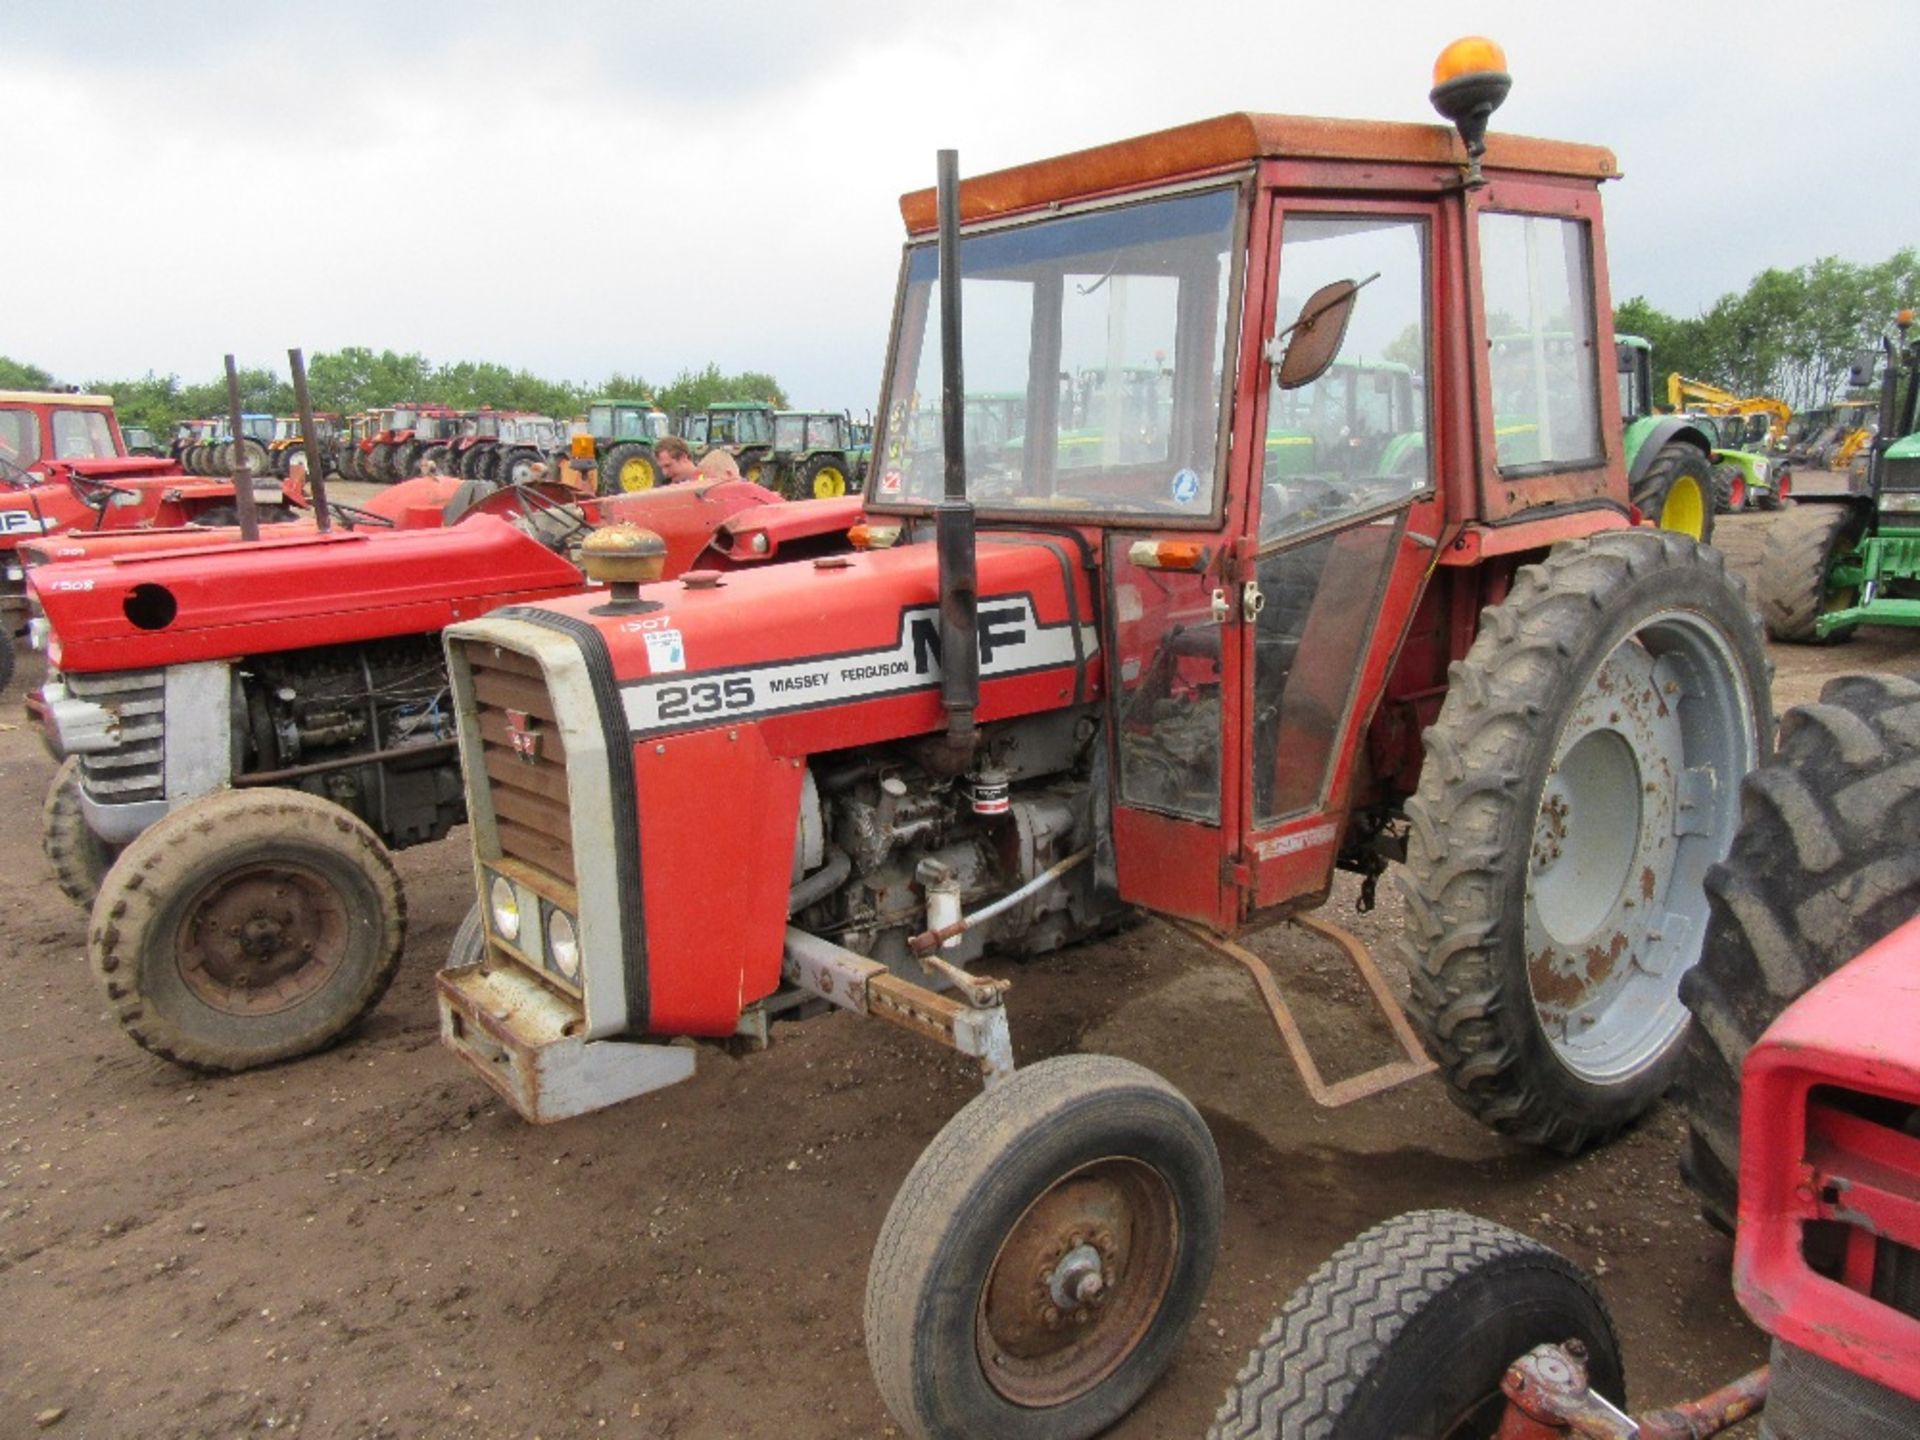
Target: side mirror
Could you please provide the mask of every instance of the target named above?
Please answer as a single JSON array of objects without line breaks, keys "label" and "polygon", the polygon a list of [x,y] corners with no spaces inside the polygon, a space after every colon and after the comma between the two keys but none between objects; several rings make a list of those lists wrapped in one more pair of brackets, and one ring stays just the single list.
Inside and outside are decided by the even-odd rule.
[{"label": "side mirror", "polygon": [[1274,383],[1282,390],[1292,390],[1308,385],[1324,374],[1340,351],[1359,289],[1379,276],[1375,275],[1364,281],[1340,280],[1321,287],[1306,300],[1294,322],[1268,341],[1264,353],[1276,369]]},{"label": "side mirror", "polygon": [[1873,350],[1865,350],[1856,353],[1851,362],[1849,370],[1849,385],[1858,388],[1872,386],[1874,379],[1878,356]]}]

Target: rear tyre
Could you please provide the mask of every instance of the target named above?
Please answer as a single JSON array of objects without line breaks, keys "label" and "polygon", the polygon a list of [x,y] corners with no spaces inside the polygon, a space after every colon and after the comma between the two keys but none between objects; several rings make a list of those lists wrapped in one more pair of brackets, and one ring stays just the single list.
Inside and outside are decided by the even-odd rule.
[{"label": "rear tyre", "polygon": [[447,475],[451,473],[449,462],[450,450],[446,444],[441,443],[428,446],[419,457],[418,471],[423,474],[427,465],[432,464],[437,475]]},{"label": "rear tyre", "polygon": [[533,476],[533,467],[538,461],[538,455],[534,450],[524,447],[515,447],[504,452],[498,460],[498,477],[501,483],[507,485],[524,485],[532,482]]},{"label": "rear tyre", "polygon": [[647,447],[631,443],[613,446],[602,460],[600,470],[600,494],[607,495],[644,492],[659,484],[659,472],[653,455]]},{"label": "rear tyre", "polygon": [[806,494],[817,499],[841,498],[847,494],[849,487],[847,471],[843,461],[839,457],[826,455],[815,457],[807,466],[803,483]]},{"label": "rear tyre", "polygon": [[304,792],[261,788],[217,792],[171,812],[132,841],[106,877],[92,913],[88,948],[116,1019],[139,1045],[175,1063],[198,1070],[239,1071],[309,1053],[335,1042],[376,1003],[393,979],[405,942],[406,906],[398,874],[385,847],[366,825],[341,807]]},{"label": "rear tyre", "polygon": [[1569,1154],[1613,1135],[1648,1109],[1673,1080],[1687,1023],[1677,984],[1697,957],[1708,914],[1702,876],[1728,850],[1738,823],[1737,783],[1771,747],[1768,665],[1757,626],[1721,554],[1678,535],[1635,527],[1557,545],[1542,564],[1521,568],[1506,601],[1486,611],[1470,654],[1454,667],[1442,712],[1425,736],[1426,758],[1418,791],[1406,808],[1412,829],[1401,881],[1408,905],[1400,952],[1412,979],[1409,1011],[1459,1104],[1496,1131]]},{"label": "rear tyre", "polygon": [[1104,1430],[1129,1410],[1169,1363],[1204,1295],[1218,1246],[1223,1193],[1219,1158],[1203,1120],[1178,1091],[1144,1068],[1113,1057],[1074,1055],[1039,1061],[976,1098],[944,1127],[914,1166],[888,1212],[869,1271],[865,1305],[866,1348],[883,1401],[912,1440],[1078,1440]]},{"label": "rear tyre", "polygon": [[1695,1019],[1686,1047],[1679,1088],[1690,1128],[1680,1167],[1711,1221],[1731,1231],[1737,1203],[1741,1066],[1751,1045],[1791,1002],[1920,911],[1920,856],[1909,840],[1920,833],[1920,681],[1884,675],[1856,675],[1828,681],[1817,704],[1795,707],[1782,718],[1778,756],[1747,777],[1742,788],[1743,821],[1727,857],[1705,878],[1711,913],[1702,960],[1681,984],[1681,996]]},{"label": "rear tyre", "polygon": [[235,466],[237,470],[239,460],[243,458],[249,468],[249,473],[257,478],[271,472],[271,458],[265,446],[258,440],[248,436],[239,442],[236,452]]},{"label": "rear tyre", "polygon": [[1854,606],[1858,601],[1857,587],[1834,588],[1829,581],[1837,564],[1859,541],[1862,523],[1845,504],[1802,504],[1771,522],[1758,591],[1759,609],[1770,638],[1786,643],[1833,645],[1849,640],[1856,626],[1846,625],[1819,636],[1816,625],[1821,614]]},{"label": "rear tyre", "polygon": [[90,910],[101,884],[121,849],[98,837],[88,826],[81,806],[78,756],[70,756],[63,760],[47,793],[42,809],[42,848],[51,865],[60,890],[79,907]]},{"label": "rear tyre", "polygon": [[1507,1407],[1499,1385],[1507,1367],[1536,1346],[1577,1341],[1586,1348],[1590,1386],[1619,1405],[1625,1400],[1624,1363],[1614,1324],[1596,1286],[1577,1265],[1540,1243],[1497,1224],[1456,1211],[1410,1212],[1374,1226],[1338,1250],[1295,1292],[1250,1354],[1207,1434],[1213,1440],[1491,1440]]},{"label": "rear tyre", "polygon": [[1703,543],[1710,541],[1713,529],[1712,480],[1709,458],[1697,446],[1680,441],[1664,445],[1633,488],[1630,497],[1643,516],[1661,529],[1677,531]]},{"label": "rear tyre", "polygon": [[424,448],[421,442],[410,441],[395,447],[392,457],[392,478],[397,482],[411,477],[417,473],[417,465],[418,459]]},{"label": "rear tyre", "polygon": [[1718,514],[1736,512],[1745,508],[1746,494],[1745,478],[1735,465],[1719,465],[1712,469],[1712,486],[1714,510]]}]

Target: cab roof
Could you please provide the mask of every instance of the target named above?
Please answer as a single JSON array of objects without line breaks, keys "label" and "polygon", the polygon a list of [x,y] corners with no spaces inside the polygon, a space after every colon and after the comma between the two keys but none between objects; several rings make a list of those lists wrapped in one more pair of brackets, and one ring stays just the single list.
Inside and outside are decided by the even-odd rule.
[{"label": "cab roof", "polygon": [[50,404],[99,408],[111,408],[114,402],[110,396],[94,394],[0,390],[0,404]]},{"label": "cab roof", "polygon": [[[1455,169],[1464,163],[1464,148],[1453,129],[1439,125],[1259,114],[1239,112],[970,178],[960,185],[961,220],[976,221],[1056,202],[1149,185],[1265,159],[1317,160],[1425,165]],[[1602,180],[1620,175],[1613,152],[1601,147],[1490,132],[1484,168]],[[909,233],[931,231],[936,225],[935,191],[931,188],[903,194],[899,205]]]}]

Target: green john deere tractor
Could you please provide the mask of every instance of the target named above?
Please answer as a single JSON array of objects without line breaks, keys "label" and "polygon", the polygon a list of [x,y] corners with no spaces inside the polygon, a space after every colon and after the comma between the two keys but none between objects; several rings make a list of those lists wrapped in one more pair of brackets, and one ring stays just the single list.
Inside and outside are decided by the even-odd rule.
[{"label": "green john deere tractor", "polygon": [[[1864,487],[1836,494],[1797,494],[1795,508],[1772,522],[1757,590],[1760,610],[1772,639],[1798,643],[1835,643],[1845,640],[1860,623],[1920,626],[1920,425],[1915,422],[1920,396],[1920,346],[1908,339],[1914,312],[1903,309],[1897,319],[1897,335],[1884,338],[1877,435],[1871,443]],[[1852,384],[1870,384],[1876,356],[1869,352],[1856,361]]]},{"label": "green john deere tractor", "polygon": [[[610,397],[593,400],[588,407],[587,438],[591,440],[591,455],[598,472],[598,493],[603,495],[650,490],[660,481],[653,443],[666,433],[667,416],[648,400]],[[575,459],[582,458],[583,443],[574,444]]]},{"label": "green john deere tractor", "polygon": [[1631,500],[1644,517],[1663,528],[1683,532],[1704,543],[1711,540],[1714,512],[1713,453],[1720,439],[1690,416],[1655,414],[1652,401],[1651,343],[1642,337],[1616,333],[1616,355],[1625,460]]},{"label": "green john deere tractor", "polygon": [[775,413],[770,405],[756,402],[716,402],[701,410],[676,412],[676,431],[697,454],[718,448],[731,454],[743,478],[758,483],[767,483],[766,468],[773,448]]},{"label": "green john deere tractor", "polygon": [[778,412],[774,415],[772,444],[760,481],[789,499],[837,498],[858,490],[861,476],[857,467],[850,419],[845,412]]}]

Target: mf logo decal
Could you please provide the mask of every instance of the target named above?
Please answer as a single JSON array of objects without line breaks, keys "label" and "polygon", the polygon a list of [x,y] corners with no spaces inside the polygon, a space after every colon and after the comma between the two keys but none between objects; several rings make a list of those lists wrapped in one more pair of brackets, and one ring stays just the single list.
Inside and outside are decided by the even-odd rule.
[{"label": "mf logo decal", "polygon": [[14,534],[19,533],[41,534],[51,528],[49,524],[28,511],[22,510],[0,511],[0,533]]},{"label": "mf logo decal", "polygon": [[[942,672],[938,606],[926,605],[903,610],[897,640],[890,647],[802,659],[737,670],[695,675],[684,680],[646,680],[624,687],[622,696],[631,732],[640,735],[717,720],[773,714],[935,688]],[[1074,664],[1078,656],[1097,650],[1097,636],[1090,625],[1076,638],[1072,624],[1042,625],[1036,621],[1031,601],[1025,595],[982,599],[977,610],[981,678],[988,679]]]},{"label": "mf logo decal", "polygon": [[1255,849],[1259,860],[1272,860],[1309,849],[1331,844],[1337,836],[1337,826],[1330,822],[1306,830],[1257,842]]},{"label": "mf logo decal", "polygon": [[530,764],[537,762],[541,755],[544,734],[539,727],[539,722],[526,711],[509,709],[505,712],[507,729],[514,754],[520,761]]}]

